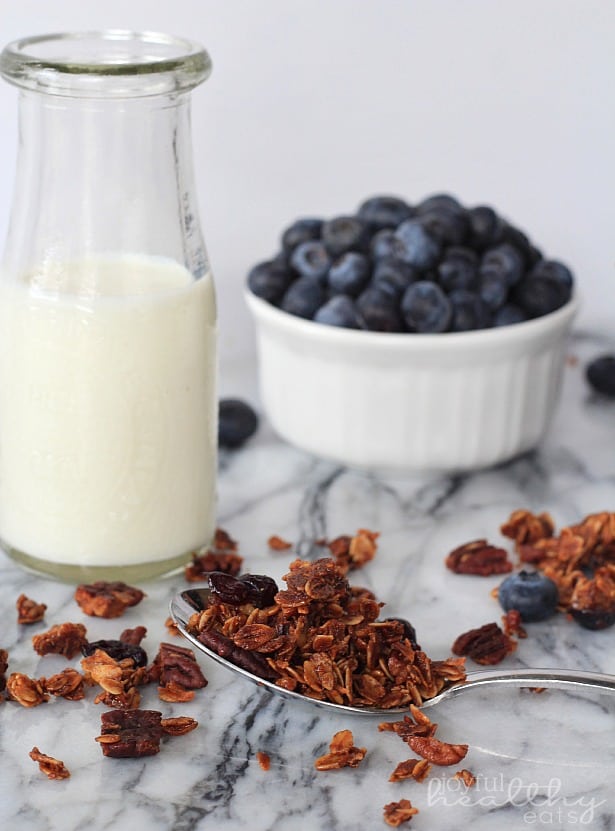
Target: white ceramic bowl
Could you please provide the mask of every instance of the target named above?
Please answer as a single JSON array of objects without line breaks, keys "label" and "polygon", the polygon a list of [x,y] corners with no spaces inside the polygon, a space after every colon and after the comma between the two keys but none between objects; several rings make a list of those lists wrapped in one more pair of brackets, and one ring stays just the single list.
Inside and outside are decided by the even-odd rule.
[{"label": "white ceramic bowl", "polygon": [[470,332],[434,334],[392,334],[344,329],[310,322],[284,312],[246,291],[246,299],[256,324],[261,401],[274,429],[287,441],[305,450],[347,465],[371,469],[464,471],[493,465],[534,447],[545,434],[557,401],[563,367],[566,338],[579,305],[576,298],[549,315],[514,325]]}]

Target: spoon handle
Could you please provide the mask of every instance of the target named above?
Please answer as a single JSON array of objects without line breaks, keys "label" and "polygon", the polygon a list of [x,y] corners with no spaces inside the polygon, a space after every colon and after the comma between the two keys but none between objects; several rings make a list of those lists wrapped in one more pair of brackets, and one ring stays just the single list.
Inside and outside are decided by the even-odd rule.
[{"label": "spoon handle", "polygon": [[469,673],[465,681],[444,691],[437,696],[424,702],[421,706],[425,708],[471,689],[496,685],[514,687],[537,687],[569,689],[580,687],[593,689],[599,692],[615,692],[615,676],[593,672],[552,668],[519,668],[504,670],[482,670]]}]

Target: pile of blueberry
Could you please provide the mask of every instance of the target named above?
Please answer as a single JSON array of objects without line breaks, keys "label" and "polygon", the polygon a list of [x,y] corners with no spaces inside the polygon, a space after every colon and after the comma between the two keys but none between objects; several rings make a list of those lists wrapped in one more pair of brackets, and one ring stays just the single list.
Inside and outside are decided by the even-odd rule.
[{"label": "pile of blueberry", "polygon": [[517,323],[553,312],[570,300],[574,279],[569,269],[559,261],[545,259],[522,231],[507,222],[489,205],[466,208],[450,194],[435,194],[412,206],[396,196],[373,196],[362,203],[356,213],[330,219],[300,218],[282,233],[282,249],[274,259],[254,265],[248,276],[248,286],[255,295],[293,315],[329,325],[386,332],[438,333],[450,331],[459,332]]}]

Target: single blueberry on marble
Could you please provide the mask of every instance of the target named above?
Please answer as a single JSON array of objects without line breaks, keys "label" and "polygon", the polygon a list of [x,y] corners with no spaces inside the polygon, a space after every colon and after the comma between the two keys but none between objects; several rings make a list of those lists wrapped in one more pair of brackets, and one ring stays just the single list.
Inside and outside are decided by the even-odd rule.
[{"label": "single blueberry on marble", "polygon": [[498,589],[498,599],[505,612],[516,608],[524,622],[534,622],[544,620],[551,616],[555,613],[559,597],[557,586],[554,581],[537,571],[533,572],[522,570],[519,572],[511,575],[502,582]]}]

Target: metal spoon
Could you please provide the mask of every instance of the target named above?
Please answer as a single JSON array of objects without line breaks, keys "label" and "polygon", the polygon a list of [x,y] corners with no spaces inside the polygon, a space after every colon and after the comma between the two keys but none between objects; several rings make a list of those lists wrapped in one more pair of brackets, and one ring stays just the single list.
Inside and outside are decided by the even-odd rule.
[{"label": "metal spoon", "polygon": [[[495,685],[513,687],[542,687],[567,689],[584,688],[600,692],[615,692],[615,676],[577,670],[545,668],[521,668],[504,670],[484,670],[468,673],[466,680],[446,689],[436,696],[423,702],[421,708],[427,708],[470,690]],[[199,650],[228,669],[285,698],[308,702],[317,706],[351,714],[384,716],[408,712],[408,706],[386,709],[374,707],[337,704],[333,702],[313,699],[299,693],[286,690],[246,670],[223,658],[200,642],[187,628],[188,620],[195,611],[202,611],[207,607],[211,592],[207,587],[184,590],[171,599],[170,613],[179,631]]]}]

